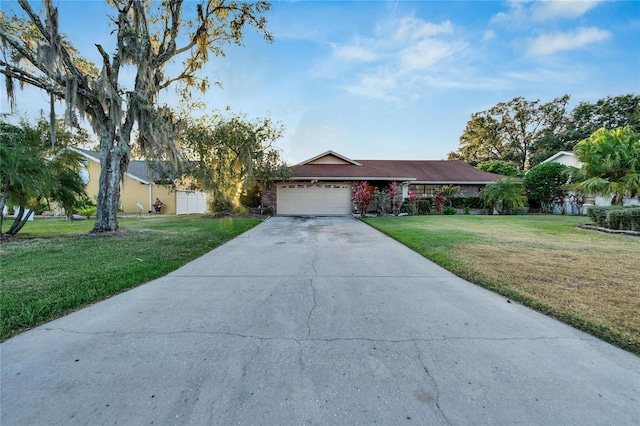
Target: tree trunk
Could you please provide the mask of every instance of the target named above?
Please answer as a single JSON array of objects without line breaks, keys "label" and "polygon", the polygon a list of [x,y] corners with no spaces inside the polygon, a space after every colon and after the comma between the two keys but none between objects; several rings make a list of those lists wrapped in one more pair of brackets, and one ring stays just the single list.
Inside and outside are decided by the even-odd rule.
[{"label": "tree trunk", "polygon": [[2,232],[2,228],[4,217],[4,209],[6,205],[7,194],[4,190],[0,195],[0,236],[4,235],[3,234]]},{"label": "tree trunk", "polygon": [[21,205],[12,225],[5,235],[14,236],[23,228],[29,217],[32,213],[32,211],[29,212],[29,214],[25,215],[25,206]]},{"label": "tree trunk", "polygon": [[129,161],[129,150],[127,144],[118,137],[114,138],[110,136],[112,132],[104,132],[110,134],[102,136],[100,155],[100,160],[101,170],[99,182],[99,189],[97,203],[96,219],[92,233],[118,231],[118,226],[117,214],[120,195],[120,183]]}]

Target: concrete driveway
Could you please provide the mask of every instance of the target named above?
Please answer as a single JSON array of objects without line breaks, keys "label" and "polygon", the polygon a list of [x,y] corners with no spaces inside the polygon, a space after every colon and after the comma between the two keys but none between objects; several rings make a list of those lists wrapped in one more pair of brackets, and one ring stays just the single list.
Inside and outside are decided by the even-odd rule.
[{"label": "concrete driveway", "polygon": [[169,275],[8,340],[1,345],[1,425],[84,424],[178,425],[185,424],[313,424],[412,425],[455,424],[640,425],[640,358],[459,279],[396,242],[352,218],[291,218],[275,217]]}]

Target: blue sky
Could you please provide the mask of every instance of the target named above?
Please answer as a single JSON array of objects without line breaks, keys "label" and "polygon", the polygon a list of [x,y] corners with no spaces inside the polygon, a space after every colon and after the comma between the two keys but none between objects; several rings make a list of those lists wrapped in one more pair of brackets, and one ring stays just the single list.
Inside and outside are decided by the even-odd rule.
[{"label": "blue sky", "polygon": [[[603,97],[640,92],[640,1],[275,1],[267,17],[275,42],[267,45],[259,35],[249,32],[242,47],[228,46],[225,58],[216,58],[207,65],[206,74],[222,83],[222,89],[213,86],[205,99],[208,111],[226,108],[253,117],[268,116],[286,127],[285,137],[277,143],[287,161],[294,164],[330,149],[355,159],[443,159],[459,146],[459,138],[472,114],[518,96],[545,102],[570,93],[572,107],[581,101],[594,102]],[[109,46],[104,2],[59,1],[61,30],[80,46],[84,55],[96,61],[95,41]],[[18,109],[36,117],[38,108],[46,108],[46,96],[24,94],[18,101]],[[3,97],[2,110],[7,108]]]}]

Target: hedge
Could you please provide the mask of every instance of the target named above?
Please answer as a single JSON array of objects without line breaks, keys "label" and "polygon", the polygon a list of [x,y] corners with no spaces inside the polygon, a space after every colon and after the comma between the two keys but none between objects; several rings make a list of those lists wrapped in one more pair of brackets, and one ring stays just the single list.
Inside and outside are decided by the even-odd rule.
[{"label": "hedge", "polygon": [[598,226],[616,230],[628,230],[640,232],[640,207],[632,206],[623,207],[621,206],[593,206],[588,209],[587,213],[592,222]]},{"label": "hedge", "polygon": [[[484,207],[481,199],[477,197],[455,196],[449,198],[451,203],[451,207],[458,209],[463,209],[467,207],[471,209],[480,209]],[[424,202],[423,206],[425,206],[424,210],[430,211],[430,209],[433,203],[432,201],[433,197],[422,197],[419,202]],[[430,208],[426,209],[427,204]],[[420,203],[418,208],[420,212]]]}]

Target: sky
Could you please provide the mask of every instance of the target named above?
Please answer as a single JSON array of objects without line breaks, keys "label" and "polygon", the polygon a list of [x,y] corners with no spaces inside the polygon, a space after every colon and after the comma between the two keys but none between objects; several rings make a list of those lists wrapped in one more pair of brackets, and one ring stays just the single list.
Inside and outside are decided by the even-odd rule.
[{"label": "sky", "polygon": [[[605,97],[640,92],[640,1],[300,1],[274,1],[266,17],[275,42],[268,43],[252,29],[247,32],[242,46],[225,46],[225,56],[213,58],[204,70],[211,80],[220,82],[222,87],[213,86],[204,98],[207,111],[193,111],[195,115],[227,108],[248,118],[268,117],[285,127],[284,137],[276,143],[286,161],[293,165],[331,149],[351,159],[444,159],[459,147],[459,139],[472,114],[517,97],[548,102],[567,93],[571,96],[570,108],[581,102],[594,102]],[[53,0],[60,8],[60,28],[86,57],[100,63],[94,43],[113,47],[104,1]],[[34,120],[40,109],[48,110],[47,96],[30,89],[18,94],[18,110]],[[1,82],[0,112],[9,112]],[[3,12],[16,5],[12,0],[1,0]],[[163,95],[169,103],[177,97],[172,91]]]}]

